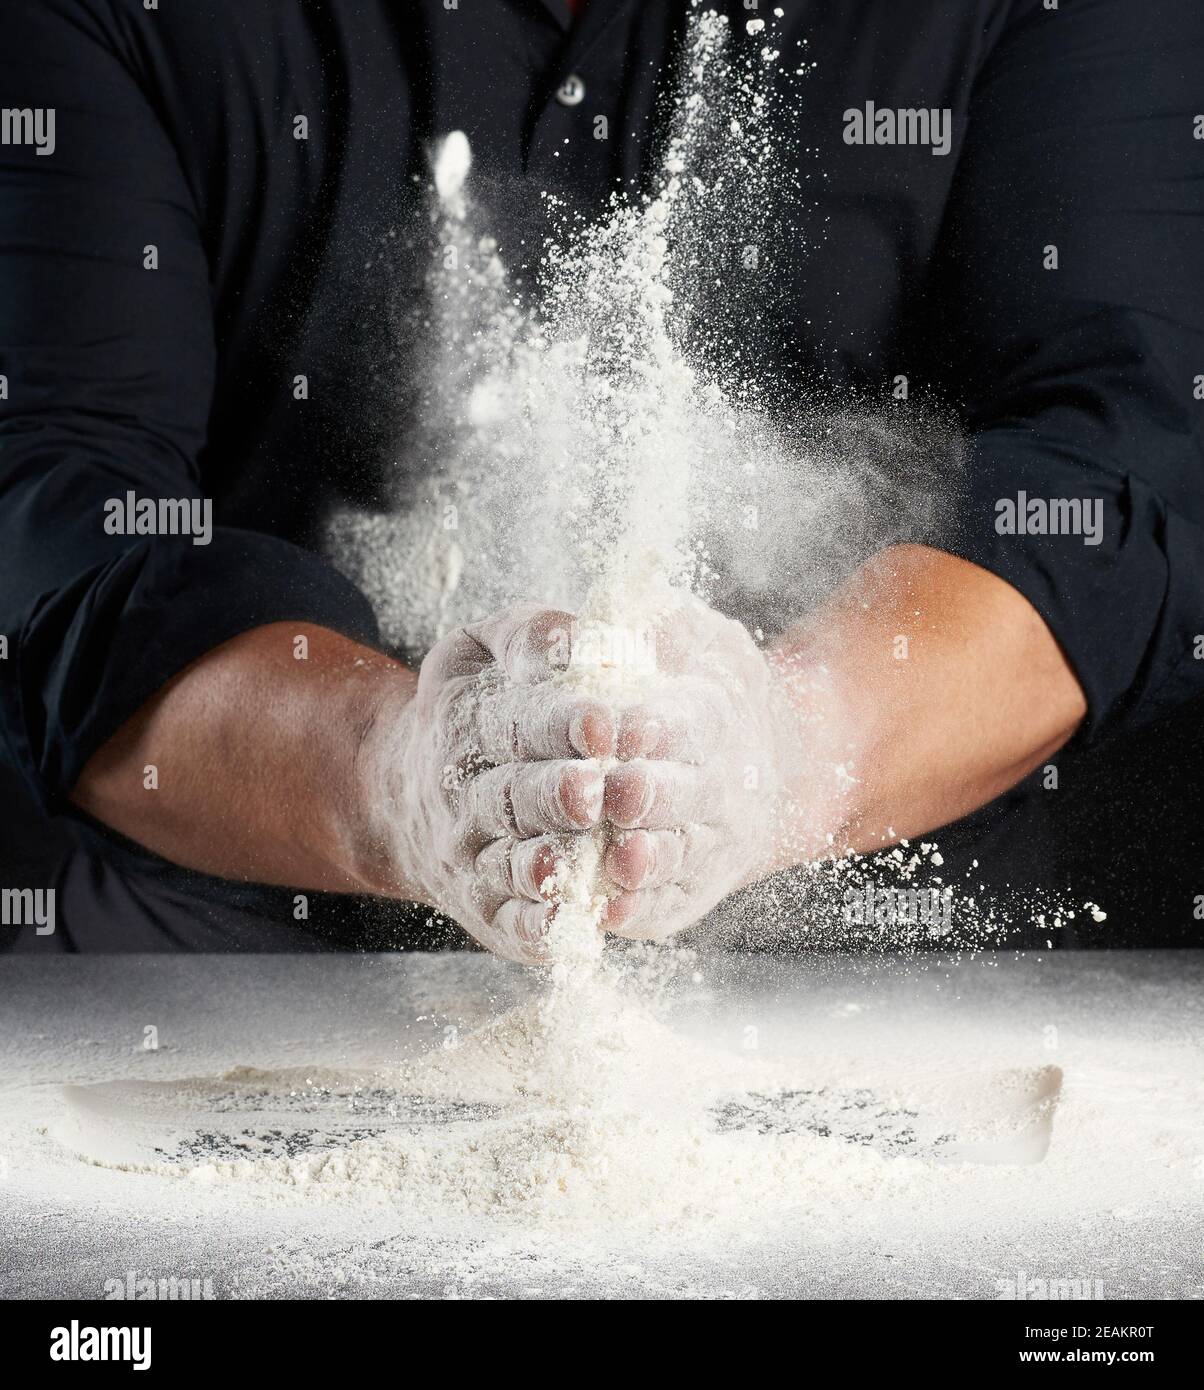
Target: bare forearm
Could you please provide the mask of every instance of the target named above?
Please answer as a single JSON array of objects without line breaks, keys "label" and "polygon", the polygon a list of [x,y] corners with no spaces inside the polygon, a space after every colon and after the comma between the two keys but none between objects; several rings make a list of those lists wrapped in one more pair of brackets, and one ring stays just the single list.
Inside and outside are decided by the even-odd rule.
[{"label": "bare forearm", "polygon": [[[329,630],[292,622],[254,629],[215,649],[174,678],[91,758],[74,791],[73,800],[93,817],[177,863],[223,877],[335,891],[382,891],[367,845],[359,755],[366,732],[384,703],[405,704],[416,680],[406,668]],[[304,659],[298,659],[298,637],[307,643]]]},{"label": "bare forearm", "polygon": [[[1018,591],[984,570],[932,549],[902,547],[877,556],[813,618],[780,638],[768,655],[786,703],[791,812],[773,856],[758,867],[779,867],[847,848],[868,852],[899,838],[923,835],[990,801],[1054,753],[1074,733],[1086,710],[1078,682],[1045,624]],[[213,651],[175,678],[91,759],[73,795],[78,805],[99,820],[174,861],[219,876],[321,889],[427,897],[388,846],[388,825],[382,828],[379,768],[396,764],[390,733],[413,695],[416,679],[406,668],[329,630],[280,623],[250,632]],[[418,792],[391,777],[395,795],[419,803]],[[297,660],[294,642],[301,635],[308,641],[307,659]],[[831,773],[838,764],[852,776],[840,785]]]},{"label": "bare forearm", "polygon": [[805,784],[797,788],[799,804],[815,823],[790,841],[805,854],[821,852],[814,830],[834,831],[836,847],[868,851],[899,838],[925,834],[986,804],[1040,765],[1071,737],[1087,710],[1081,687],[1050,631],[1026,599],[997,576],[945,553],[912,545],[885,552],[850,581],[814,619],[783,636],[770,656],[798,711],[803,740],[810,743],[812,771],[819,760],[847,764],[853,779],[841,807],[820,805]]}]

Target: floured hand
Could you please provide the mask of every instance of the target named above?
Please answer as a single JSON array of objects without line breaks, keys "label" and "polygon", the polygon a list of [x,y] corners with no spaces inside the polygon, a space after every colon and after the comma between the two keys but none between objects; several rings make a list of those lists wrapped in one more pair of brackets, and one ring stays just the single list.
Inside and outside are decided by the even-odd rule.
[{"label": "floured hand", "polygon": [[604,772],[595,760],[614,756],[617,723],[604,703],[556,684],[551,677],[567,657],[572,615],[534,605],[520,605],[449,635],[435,646],[422,663],[416,695],[398,716],[380,715],[366,738],[363,758],[366,795],[376,809],[373,839],[384,859],[383,874],[418,886],[427,901],[455,918],[492,952],[515,960],[540,961],[549,908],[546,886],[565,843],[599,825],[604,803]]},{"label": "floured hand", "polygon": [[689,595],[656,628],[656,657],[660,679],[655,695],[620,715],[616,753],[624,761],[607,776],[604,813],[612,831],[604,865],[621,891],[609,904],[606,929],[626,936],[661,939],[695,923],[725,896],[763,871],[773,854],[775,807],[793,745],[791,717],[772,681],[768,664],[745,629]]}]

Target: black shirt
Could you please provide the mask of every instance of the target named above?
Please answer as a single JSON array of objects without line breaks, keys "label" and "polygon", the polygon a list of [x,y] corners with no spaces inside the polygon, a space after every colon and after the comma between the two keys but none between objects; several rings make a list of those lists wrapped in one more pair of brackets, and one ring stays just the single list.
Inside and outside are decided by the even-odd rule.
[{"label": "black shirt", "polygon": [[[419,283],[421,203],[415,188],[429,138],[458,127],[471,137],[484,202],[497,189],[514,251],[538,224],[541,190],[553,189],[586,212],[599,210],[616,181],[639,181],[658,131],[657,93],[681,38],[687,0],[591,0],[577,26],[553,0],[187,0],[6,0],[0,22],[0,107],[56,109],[54,152],[0,143],[0,627],[10,646],[0,670],[0,748],[49,808],[60,808],[89,756],[172,674],[216,644],[260,623],[306,619],[372,642],[375,620],[364,598],[314,548],[332,505],[371,501],[404,411],[391,306]],[[780,0],[782,19],[730,2],[736,42],[759,13],[789,66],[814,63],[791,114],[794,144],[810,160],[795,255],[773,273],[788,277],[787,311],[763,326],[776,362],[800,381],[886,399],[896,374],[956,405],[973,447],[955,550],[1006,578],[1031,600],[1067,651],[1090,700],[1088,737],[1149,717],[1204,688],[1204,458],[1204,6],[1193,0],[944,0]],[[105,534],[104,502],[132,490],[144,496],[213,498],[213,542]],[[1031,497],[1101,499],[1103,540],[998,533],[996,503],[1024,491]],[[847,144],[847,110],[948,107],[952,149]],[[574,105],[556,95],[571,74],[585,91]],[[596,115],[608,116],[610,139],[591,138]],[[309,400],[295,399],[296,375],[309,378]]]}]

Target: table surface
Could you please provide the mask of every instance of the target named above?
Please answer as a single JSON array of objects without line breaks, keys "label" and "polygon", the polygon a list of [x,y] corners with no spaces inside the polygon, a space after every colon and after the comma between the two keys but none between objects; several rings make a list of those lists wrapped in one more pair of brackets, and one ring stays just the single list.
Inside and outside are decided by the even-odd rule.
[{"label": "table surface", "polygon": [[[115,1127],[85,1123],[95,1096],[120,1098],[182,1078],[216,1078],[238,1066],[287,1077],[306,1067],[373,1068],[438,1046],[449,1024],[468,1031],[530,996],[539,982],[522,970],[481,955],[0,957],[0,1292],[10,1297],[102,1296],[107,1279],[204,1276],[217,1297],[1001,1297],[1016,1279],[1081,1280],[1107,1297],[1204,1297],[1204,953],[1149,951],[894,957],[709,956],[673,1009],[672,1027],[721,1049],[794,1060],[805,1096],[897,1091],[900,1077],[955,1078],[962,1100],[988,1108],[1013,1077],[1060,1090],[1043,1153],[924,1170],[915,1201],[843,1198],[841,1221],[818,1230],[802,1222],[712,1245],[696,1230],[626,1245],[621,1229],[599,1245],[479,1214],[470,1221],[436,1226],[378,1193],[333,1203],[291,1194],[234,1192],[113,1165],[125,1140]],[[829,1144],[851,1142],[835,1122]]]}]

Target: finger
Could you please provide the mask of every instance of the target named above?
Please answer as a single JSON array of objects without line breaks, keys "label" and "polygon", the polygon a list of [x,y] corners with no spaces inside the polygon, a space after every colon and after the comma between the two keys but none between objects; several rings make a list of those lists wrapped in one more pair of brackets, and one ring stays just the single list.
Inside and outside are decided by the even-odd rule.
[{"label": "finger", "polygon": [[475,710],[472,743],[486,761],[498,764],[545,759],[596,758],[612,756],[615,743],[615,722],[606,706],[598,701],[547,684],[508,686],[481,697]]},{"label": "finger", "polygon": [[419,684],[420,694],[429,697],[434,691],[442,688],[449,681],[462,677],[475,676],[493,663],[492,655],[484,645],[470,636],[466,629],[460,628],[441,639],[433,646],[421,663]]},{"label": "finger", "polygon": [[617,740],[618,757],[625,760],[640,758],[668,759],[690,763],[703,763],[719,744],[725,728],[731,718],[729,702],[721,688],[709,682],[699,682],[694,688],[648,701],[625,710],[621,717]]},{"label": "finger", "polygon": [[607,819],[618,829],[671,829],[704,820],[709,810],[713,810],[719,796],[711,771],[675,762],[651,762],[643,759],[619,765],[606,775],[604,809]]},{"label": "finger", "polygon": [[528,684],[545,680],[555,671],[567,668],[571,652],[572,613],[533,604],[519,604],[482,622],[467,626],[463,631],[489,651],[497,664],[510,680],[519,684]]},{"label": "finger", "polygon": [[523,839],[552,832],[582,830],[594,826],[600,818],[604,799],[604,776],[594,763],[566,761],[550,761],[506,765],[481,772],[467,783],[461,795],[457,816],[460,839],[473,858],[489,841],[508,837]]},{"label": "finger", "polygon": [[474,866],[483,902],[498,904],[509,898],[519,898],[534,902],[547,901],[557,866],[560,842],[552,836],[537,836],[527,839],[498,839],[485,846],[476,857]]},{"label": "finger", "polygon": [[510,944],[515,953],[514,958],[530,963],[542,963],[547,957],[546,940],[553,908],[548,904],[538,904],[512,898],[503,902],[494,915],[490,924],[494,933]]},{"label": "finger", "polygon": [[667,884],[657,888],[636,892],[623,892],[609,900],[603,922],[606,933],[630,939],[662,940],[695,923],[705,910],[696,908],[686,890],[677,884]]},{"label": "finger", "polygon": [[678,829],[652,831],[640,829],[620,833],[609,847],[605,859],[606,872],[625,891],[646,890],[674,882],[688,887],[701,880],[714,858],[719,839],[711,826],[695,824]]}]

